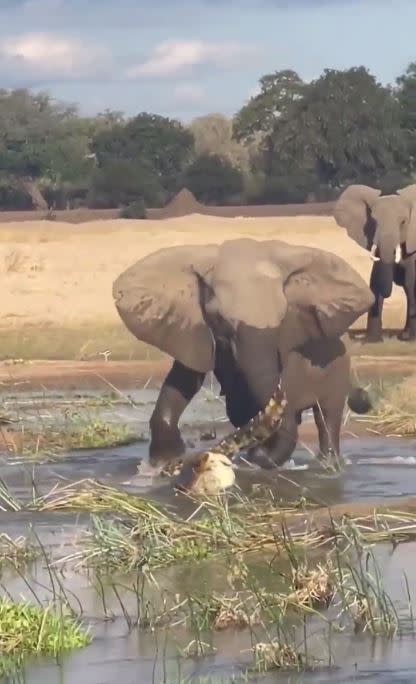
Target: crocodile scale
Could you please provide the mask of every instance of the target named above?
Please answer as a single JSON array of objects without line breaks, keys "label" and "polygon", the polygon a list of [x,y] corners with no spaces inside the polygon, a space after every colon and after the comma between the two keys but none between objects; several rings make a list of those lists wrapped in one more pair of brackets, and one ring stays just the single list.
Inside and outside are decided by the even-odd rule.
[{"label": "crocodile scale", "polygon": [[[242,450],[251,448],[265,441],[279,428],[287,402],[283,391],[279,387],[275,392],[263,411],[261,411],[246,424],[221,440],[217,445],[206,451],[212,454],[220,454],[224,455],[231,460],[233,456]],[[163,469],[161,474],[171,476],[177,475],[183,464],[182,460],[167,464]],[[201,457],[206,453],[202,452]]]}]

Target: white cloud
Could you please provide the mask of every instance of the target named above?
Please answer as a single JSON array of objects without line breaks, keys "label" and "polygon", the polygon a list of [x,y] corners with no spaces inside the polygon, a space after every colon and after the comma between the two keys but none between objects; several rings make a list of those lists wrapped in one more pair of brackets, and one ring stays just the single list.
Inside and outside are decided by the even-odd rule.
[{"label": "white cloud", "polygon": [[174,88],[173,94],[175,102],[179,104],[186,105],[198,105],[203,103],[205,99],[205,92],[203,88],[197,84],[189,83],[185,83],[179,85]]},{"label": "white cloud", "polygon": [[190,40],[186,41],[166,41],[157,45],[148,59],[137,65],[130,67],[127,71],[127,77],[132,79],[146,77],[164,77],[182,74],[190,71],[195,67],[205,65],[213,65],[218,67],[238,65],[244,60],[257,52],[255,48],[236,42],[206,42],[198,40]]},{"label": "white cloud", "polygon": [[0,58],[3,68],[6,66],[14,72],[18,78],[51,79],[57,78],[61,79],[84,78],[102,72],[108,62],[108,56],[105,51],[99,48],[87,48],[77,40],[46,33],[29,33],[4,40],[0,45]]}]

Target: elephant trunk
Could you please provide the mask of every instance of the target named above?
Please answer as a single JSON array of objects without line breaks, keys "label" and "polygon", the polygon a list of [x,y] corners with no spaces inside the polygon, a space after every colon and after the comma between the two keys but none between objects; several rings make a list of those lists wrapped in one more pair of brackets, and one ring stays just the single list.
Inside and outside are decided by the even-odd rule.
[{"label": "elephant trunk", "polygon": [[374,264],[371,275],[370,284],[371,289],[374,294],[380,296],[384,299],[390,298],[392,292],[394,271],[394,263],[386,263],[378,259]]},{"label": "elephant trunk", "polygon": [[281,369],[280,370],[277,343],[277,331],[272,328],[259,329],[240,323],[237,329],[235,341],[235,354],[237,365],[245,377],[247,384],[259,411],[263,410],[279,386]]},{"label": "elephant trunk", "polygon": [[374,277],[372,277],[373,283],[375,287],[375,292],[384,298],[390,297],[392,291],[394,264],[400,262],[402,258],[402,254],[399,230],[391,230],[391,225],[388,230],[378,229],[374,237],[374,241],[370,250],[370,258],[375,262],[373,272]]},{"label": "elephant trunk", "polygon": [[287,402],[284,393],[280,387],[280,370],[278,354],[276,329],[259,329],[240,323],[237,328],[233,344],[233,351],[238,370],[245,378],[247,388],[252,396],[252,406],[256,411],[247,424],[240,427],[208,452],[198,455],[184,464],[175,483],[175,488],[183,492],[191,492],[195,494],[216,494],[232,485],[236,476],[230,468],[230,459],[241,450],[251,448],[264,442],[279,429]]}]

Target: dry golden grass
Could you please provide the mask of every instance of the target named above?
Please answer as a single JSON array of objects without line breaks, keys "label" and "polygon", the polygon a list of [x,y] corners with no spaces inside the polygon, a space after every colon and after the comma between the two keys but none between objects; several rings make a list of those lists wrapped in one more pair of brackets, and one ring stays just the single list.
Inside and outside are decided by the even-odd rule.
[{"label": "dry golden grass", "polygon": [[368,420],[372,421],[372,429],[382,434],[389,436],[416,436],[416,375],[413,374],[398,384],[396,384],[386,390],[381,399],[375,416],[368,416]]},{"label": "dry golden grass", "polygon": [[[65,331],[111,328],[117,332],[123,330],[112,301],[112,284],[117,275],[136,260],[162,247],[187,243],[200,244],[244,236],[256,239],[281,239],[293,244],[304,244],[332,251],[345,259],[368,281],[371,265],[368,253],[350,240],[343,229],[337,227],[332,217],[328,217],[226,218],[197,215],[191,215],[163,221],[102,220],[79,224],[38,221],[32,221],[0,224],[0,270],[3,274],[2,287],[2,325],[0,330],[16,335],[24,326],[41,331],[43,343],[47,344],[45,328],[58,329]],[[385,303],[385,326],[401,327],[404,317],[404,297],[396,287],[392,297]],[[364,316],[354,325],[361,327],[365,322]],[[79,349],[87,341],[80,336]]]}]

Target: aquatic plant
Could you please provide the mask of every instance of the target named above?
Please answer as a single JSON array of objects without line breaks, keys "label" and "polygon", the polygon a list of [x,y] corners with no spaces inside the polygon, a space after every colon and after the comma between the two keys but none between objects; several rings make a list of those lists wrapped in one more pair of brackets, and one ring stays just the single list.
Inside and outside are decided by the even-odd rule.
[{"label": "aquatic plant", "polygon": [[253,646],[254,668],[260,672],[265,673],[274,670],[288,670],[292,669],[301,670],[305,668],[304,660],[301,654],[292,646],[284,643],[280,643],[277,639],[267,642],[261,642],[257,643]]},{"label": "aquatic plant", "polygon": [[416,435],[416,376],[413,375],[399,382],[391,383],[383,388],[377,404],[377,408],[375,413],[359,419],[363,421],[371,423],[371,431],[387,436],[403,437]]},{"label": "aquatic plant", "polygon": [[128,444],[143,438],[133,435],[127,425],[106,423],[97,419],[89,421],[71,421],[59,426],[40,427],[36,429],[21,426],[19,430],[2,430],[2,440],[8,452],[33,459],[53,457],[65,452],[82,449],[98,449]]},{"label": "aquatic plant", "polygon": [[17,538],[13,539],[5,533],[0,533],[0,568],[4,565],[8,565],[17,568],[22,566],[34,560],[38,555],[38,551],[26,538],[21,536]]},{"label": "aquatic plant", "polygon": [[26,658],[35,655],[42,655],[55,657],[59,654],[68,651],[85,647],[91,642],[89,631],[83,628],[80,623],[71,616],[64,613],[62,607],[58,613],[50,606],[43,607],[22,603],[15,603],[7,599],[1,599],[0,607],[0,676],[6,675],[22,666]]},{"label": "aquatic plant", "polygon": [[[361,544],[383,542],[397,543],[416,539],[416,514],[415,509],[394,511],[385,506],[371,509],[367,515],[353,516],[336,515],[333,510],[308,506],[300,508],[294,505],[282,507],[272,498],[257,502],[235,494],[213,501],[199,503],[194,512],[187,520],[180,519],[174,512],[143,497],[129,494],[112,487],[87,479],[67,485],[56,485],[46,496],[36,496],[24,506],[0,482],[0,506],[3,510],[72,511],[84,511],[93,514],[91,529],[81,539],[77,558],[87,564],[91,561],[97,568],[101,562],[113,570],[117,566],[121,571],[145,563],[154,568],[188,560],[199,560],[217,553],[231,552],[248,554],[265,550],[282,553],[290,557],[298,552],[325,546],[329,549],[335,540],[346,549],[354,545],[357,538]],[[109,516],[99,520],[99,514]]]}]

